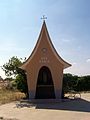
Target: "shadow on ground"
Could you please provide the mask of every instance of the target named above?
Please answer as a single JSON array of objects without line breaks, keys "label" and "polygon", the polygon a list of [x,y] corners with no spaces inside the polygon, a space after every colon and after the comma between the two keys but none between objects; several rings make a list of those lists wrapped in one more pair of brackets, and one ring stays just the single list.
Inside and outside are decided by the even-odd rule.
[{"label": "shadow on ground", "polygon": [[15,118],[12,119],[10,118],[6,118],[0,117],[0,120],[19,120]]},{"label": "shadow on ground", "polygon": [[38,103],[28,102],[23,102],[16,105],[18,108],[27,107],[32,108],[30,107],[35,107],[35,109],[45,109],[58,110],[62,110],[73,111],[86,112],[90,112],[90,102],[80,98],[72,100],[68,100],[56,103],[52,102],[53,103],[40,103],[42,104]]}]

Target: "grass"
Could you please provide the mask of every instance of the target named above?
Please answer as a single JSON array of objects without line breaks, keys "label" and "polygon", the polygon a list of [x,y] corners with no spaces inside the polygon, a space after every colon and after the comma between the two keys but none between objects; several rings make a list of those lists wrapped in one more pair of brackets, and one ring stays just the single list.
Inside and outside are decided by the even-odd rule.
[{"label": "grass", "polygon": [[10,102],[19,100],[25,97],[25,94],[18,91],[9,90],[5,89],[0,89],[0,104],[1,104],[9,103]]}]

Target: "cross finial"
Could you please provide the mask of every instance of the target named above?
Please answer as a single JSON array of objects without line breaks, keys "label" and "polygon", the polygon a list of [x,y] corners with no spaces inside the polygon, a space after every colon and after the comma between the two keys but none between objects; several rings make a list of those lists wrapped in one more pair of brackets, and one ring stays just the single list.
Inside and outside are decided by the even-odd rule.
[{"label": "cross finial", "polygon": [[45,19],[47,19],[47,16],[46,18],[44,14],[41,18],[44,22]]}]

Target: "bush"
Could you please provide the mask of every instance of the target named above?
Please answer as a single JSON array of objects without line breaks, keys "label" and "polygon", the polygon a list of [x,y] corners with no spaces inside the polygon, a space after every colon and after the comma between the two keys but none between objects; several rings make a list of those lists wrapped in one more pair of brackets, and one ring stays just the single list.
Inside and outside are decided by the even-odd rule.
[{"label": "bush", "polygon": [[17,75],[15,80],[16,86],[16,88],[22,92],[24,92],[25,93],[27,98],[28,98],[28,92],[27,79],[25,74],[23,70],[22,72]]},{"label": "bush", "polygon": [[77,91],[90,91],[90,76],[84,76],[80,77],[70,74],[64,74],[63,81],[63,89],[64,93],[66,93],[72,90]]}]

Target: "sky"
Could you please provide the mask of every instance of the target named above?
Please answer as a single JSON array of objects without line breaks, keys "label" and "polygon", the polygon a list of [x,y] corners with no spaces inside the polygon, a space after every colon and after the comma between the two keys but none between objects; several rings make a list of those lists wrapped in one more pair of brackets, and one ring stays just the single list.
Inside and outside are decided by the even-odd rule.
[{"label": "sky", "polygon": [[[28,58],[36,44],[40,31],[43,22],[41,18],[44,14],[47,18],[46,22],[49,33],[50,36],[53,44],[58,53],[63,59],[72,64],[72,66],[71,67],[64,70],[65,73],[70,73],[72,74],[81,76],[86,75],[90,75],[90,0],[0,0],[0,66],[1,66],[7,62],[12,56],[16,56],[19,58],[23,58],[27,57]],[[6,77],[2,69],[0,67],[0,75],[4,78]]]}]

